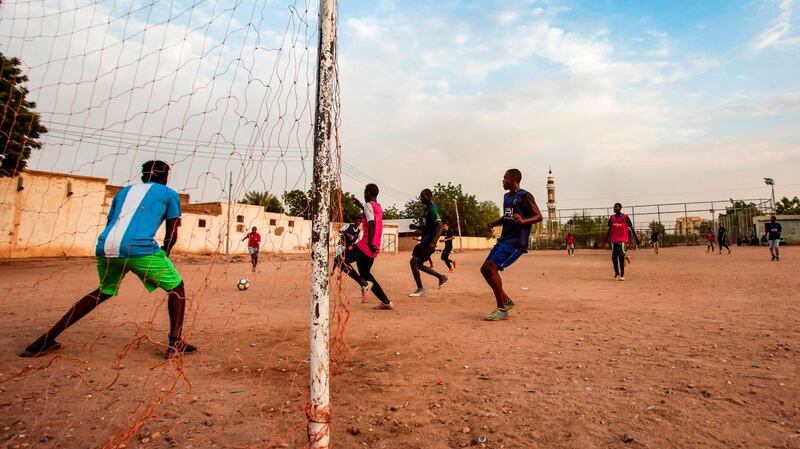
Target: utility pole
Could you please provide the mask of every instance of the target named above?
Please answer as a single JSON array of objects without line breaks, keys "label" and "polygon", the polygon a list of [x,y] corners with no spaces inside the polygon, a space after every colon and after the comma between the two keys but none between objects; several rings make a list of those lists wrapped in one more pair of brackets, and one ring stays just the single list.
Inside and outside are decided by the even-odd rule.
[{"label": "utility pole", "polygon": [[459,251],[463,253],[463,243],[461,227],[458,206],[457,199],[454,198],[454,203],[456,216],[457,226],[459,237]]},{"label": "utility pole", "polygon": [[310,321],[310,397],[306,412],[307,418],[308,448],[313,449],[330,448],[330,425],[332,414],[330,403],[330,359],[329,348],[330,326],[329,262],[331,194],[332,184],[330,140],[332,127],[334,84],[334,72],[336,61],[336,22],[337,0],[320,0],[318,22],[319,26],[317,88],[314,130],[313,179],[311,199],[312,203],[312,255]]},{"label": "utility pole", "polygon": [[226,243],[225,248],[226,255],[229,255],[230,237],[231,216],[232,206],[232,188],[233,184],[232,181],[232,170],[229,174],[228,204],[227,211],[226,239]]}]

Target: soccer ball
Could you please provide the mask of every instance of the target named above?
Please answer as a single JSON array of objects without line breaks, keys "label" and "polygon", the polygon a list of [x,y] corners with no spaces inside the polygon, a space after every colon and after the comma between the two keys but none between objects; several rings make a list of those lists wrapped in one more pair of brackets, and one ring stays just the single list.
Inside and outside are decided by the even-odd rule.
[{"label": "soccer ball", "polygon": [[238,281],[238,282],[237,286],[238,290],[242,291],[246,290],[250,287],[250,283],[248,279],[244,278],[243,278]]}]

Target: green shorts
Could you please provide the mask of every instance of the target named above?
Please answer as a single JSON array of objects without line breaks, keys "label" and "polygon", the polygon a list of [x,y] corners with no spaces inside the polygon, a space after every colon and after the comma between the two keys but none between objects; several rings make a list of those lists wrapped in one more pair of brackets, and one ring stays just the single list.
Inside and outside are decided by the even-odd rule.
[{"label": "green shorts", "polygon": [[147,256],[131,258],[115,258],[97,257],[97,266],[100,282],[100,292],[114,296],[117,295],[123,278],[130,270],[142,280],[146,289],[151,292],[158,288],[169,291],[181,284],[182,279],[172,263],[163,250],[155,254]]}]

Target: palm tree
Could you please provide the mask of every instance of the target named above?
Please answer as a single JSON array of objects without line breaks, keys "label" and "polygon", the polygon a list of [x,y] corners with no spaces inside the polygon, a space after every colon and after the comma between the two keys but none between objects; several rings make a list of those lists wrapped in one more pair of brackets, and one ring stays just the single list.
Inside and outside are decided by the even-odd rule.
[{"label": "palm tree", "polygon": [[262,206],[266,212],[284,213],[284,208],[280,200],[275,196],[267,192],[250,191],[246,193],[243,199],[238,203],[245,204]]}]

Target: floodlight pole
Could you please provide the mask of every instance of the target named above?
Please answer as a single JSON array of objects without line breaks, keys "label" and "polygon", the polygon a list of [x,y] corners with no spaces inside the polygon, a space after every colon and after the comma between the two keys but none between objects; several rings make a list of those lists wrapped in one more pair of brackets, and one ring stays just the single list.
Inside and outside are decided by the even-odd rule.
[{"label": "floodlight pole", "polygon": [[336,0],[320,0],[318,21],[319,25],[317,91],[314,130],[313,182],[311,195],[312,215],[312,261],[311,284],[310,333],[310,397],[307,411],[308,429],[308,448],[321,449],[330,447],[330,426],[331,416],[329,380],[330,376],[329,338],[330,334],[329,307],[329,255],[331,191],[333,180],[331,169],[331,158],[330,145],[334,87],[334,72],[336,57]]}]

